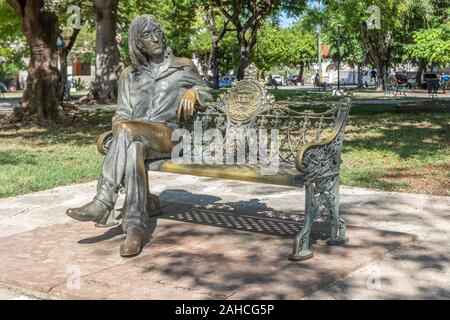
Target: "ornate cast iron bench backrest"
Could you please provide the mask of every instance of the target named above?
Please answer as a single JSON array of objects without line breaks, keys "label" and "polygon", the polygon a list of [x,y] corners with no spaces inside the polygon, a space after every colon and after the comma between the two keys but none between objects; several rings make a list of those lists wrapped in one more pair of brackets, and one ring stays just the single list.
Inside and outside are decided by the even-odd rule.
[{"label": "ornate cast iron bench backrest", "polygon": [[309,111],[299,112],[292,109],[297,105],[292,102],[276,102],[274,96],[266,90],[264,82],[257,80],[258,70],[251,64],[247,69],[243,80],[234,82],[228,92],[219,96],[216,102],[210,103],[205,110],[196,114],[195,121],[202,121],[203,130],[214,128],[220,129],[225,136],[231,128],[279,129],[279,153],[280,161],[287,163],[295,163],[298,171],[302,171],[307,165],[304,158],[306,151],[322,146],[334,144],[321,152],[339,154],[339,159],[335,159],[335,165],[328,168],[337,167],[339,171],[340,154],[345,126],[347,121],[351,104],[350,98],[345,98],[336,103],[331,103],[331,108],[321,113]]},{"label": "ornate cast iron bench backrest", "polygon": [[[204,131],[213,128],[219,129],[225,137],[231,129],[279,129],[279,158],[282,163],[295,164],[297,170],[305,175],[305,179],[317,180],[321,175],[326,176],[339,174],[340,160],[340,154],[343,143],[345,125],[347,121],[351,104],[350,98],[345,98],[338,102],[333,102],[327,111],[319,113],[310,111],[298,112],[292,108],[300,105],[293,102],[276,102],[274,96],[266,90],[264,82],[257,80],[258,70],[251,64],[247,69],[243,80],[234,82],[232,86],[227,93],[219,95],[217,101],[208,104],[204,111],[197,112],[193,120],[184,123],[180,126],[191,130],[195,121],[200,121]],[[112,132],[108,131],[99,137],[97,144],[98,151],[105,155],[112,140]]]}]

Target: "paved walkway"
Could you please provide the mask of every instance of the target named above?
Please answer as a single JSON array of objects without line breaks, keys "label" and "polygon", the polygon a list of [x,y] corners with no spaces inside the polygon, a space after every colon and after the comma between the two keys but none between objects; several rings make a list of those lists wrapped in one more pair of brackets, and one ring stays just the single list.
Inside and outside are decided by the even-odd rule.
[{"label": "paved walkway", "polygon": [[[342,279],[335,278],[330,284],[318,291],[308,292],[306,299],[450,299],[450,201],[448,197],[383,192],[365,189],[343,187],[341,191],[341,207],[343,214],[349,225],[356,227],[366,227],[412,234],[418,238],[414,241],[382,256],[381,260],[375,261],[359,269],[349,265]],[[152,193],[160,194],[161,200],[185,206],[236,211],[276,218],[302,211],[304,206],[303,192],[292,188],[172,174],[150,173]],[[30,194],[0,200],[0,241],[6,237],[21,237],[20,233],[26,232],[37,228],[54,226],[70,222],[63,212],[68,207],[80,205],[90,200],[95,190],[95,182],[62,187]],[[30,291],[0,284],[0,298],[13,299],[35,298]],[[330,253],[330,264],[337,268],[342,264]],[[366,232],[367,237],[374,241],[383,242],[370,232]],[[317,261],[323,263],[327,256],[319,253]],[[350,255],[349,260],[358,258]],[[184,228],[188,224],[180,223]],[[387,233],[386,240],[390,237]],[[291,297],[286,293],[285,297]]]}]

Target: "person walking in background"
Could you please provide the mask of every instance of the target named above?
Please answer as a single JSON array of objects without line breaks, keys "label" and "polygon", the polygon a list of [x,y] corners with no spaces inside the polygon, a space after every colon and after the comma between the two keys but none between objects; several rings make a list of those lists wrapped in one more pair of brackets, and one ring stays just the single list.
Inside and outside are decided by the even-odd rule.
[{"label": "person walking in background", "polygon": [[377,82],[377,74],[376,70],[373,69],[370,71],[371,83],[374,83],[376,87],[378,85]]},{"label": "person walking in background", "polygon": [[314,85],[315,87],[319,87],[320,85],[320,79],[319,74],[317,71],[316,74],[314,78]]},{"label": "person walking in background", "polygon": [[278,89],[276,80],[271,76],[273,75],[269,75],[269,79],[268,79],[269,81],[268,82],[270,86],[276,90],[277,89]]},{"label": "person walking in background", "polygon": [[5,93],[8,91],[6,85],[4,85],[1,81],[0,83],[0,96],[5,97]]}]

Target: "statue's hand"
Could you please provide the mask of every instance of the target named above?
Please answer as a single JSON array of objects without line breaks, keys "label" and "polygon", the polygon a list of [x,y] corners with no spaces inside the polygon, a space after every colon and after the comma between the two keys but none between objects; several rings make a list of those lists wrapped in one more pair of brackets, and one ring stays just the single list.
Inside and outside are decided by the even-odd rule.
[{"label": "statue's hand", "polygon": [[177,116],[180,121],[182,116],[184,118],[182,119],[186,119],[191,118],[193,114],[195,109],[196,97],[196,92],[192,89],[188,89],[181,100],[180,104],[178,107],[177,112]]}]

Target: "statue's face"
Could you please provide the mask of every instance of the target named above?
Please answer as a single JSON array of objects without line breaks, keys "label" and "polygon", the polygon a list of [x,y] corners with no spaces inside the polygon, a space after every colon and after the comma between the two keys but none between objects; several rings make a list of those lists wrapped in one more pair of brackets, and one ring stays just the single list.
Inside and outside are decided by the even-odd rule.
[{"label": "statue's face", "polygon": [[163,31],[157,26],[153,24],[149,23],[143,31],[141,40],[145,53],[151,60],[159,58],[163,53],[165,48],[164,47],[163,37],[164,37]]}]

